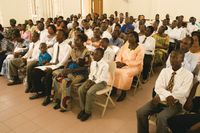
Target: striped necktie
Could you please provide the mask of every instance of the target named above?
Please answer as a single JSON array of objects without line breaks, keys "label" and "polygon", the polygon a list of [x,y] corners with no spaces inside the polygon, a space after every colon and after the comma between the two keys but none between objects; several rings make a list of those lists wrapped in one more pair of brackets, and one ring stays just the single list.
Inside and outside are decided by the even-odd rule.
[{"label": "striped necktie", "polygon": [[176,72],[173,72],[171,78],[168,83],[167,90],[171,92],[172,92],[173,86],[174,88],[174,79]]}]

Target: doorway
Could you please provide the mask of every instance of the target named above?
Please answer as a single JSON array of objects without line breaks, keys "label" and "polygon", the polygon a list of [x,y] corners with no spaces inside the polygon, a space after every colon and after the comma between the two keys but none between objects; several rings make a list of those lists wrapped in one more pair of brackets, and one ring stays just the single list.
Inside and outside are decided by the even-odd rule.
[{"label": "doorway", "polygon": [[98,13],[100,15],[104,14],[103,13],[103,0],[92,0],[91,5],[91,13],[93,14],[94,13]]}]

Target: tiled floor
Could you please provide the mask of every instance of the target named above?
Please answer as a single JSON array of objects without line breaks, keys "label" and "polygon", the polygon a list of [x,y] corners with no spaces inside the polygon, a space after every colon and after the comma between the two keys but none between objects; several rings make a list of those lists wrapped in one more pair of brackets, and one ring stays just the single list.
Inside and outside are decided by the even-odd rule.
[{"label": "tiled floor", "polygon": [[[146,84],[142,85],[142,89],[141,89],[133,96],[133,90],[128,91],[128,97],[122,103],[117,103],[115,108],[110,104],[103,118],[100,117],[101,108],[95,105],[94,104],[92,117],[86,122],[82,122],[76,118],[79,108],[78,101],[74,101],[72,111],[61,113],[58,111],[53,109],[53,104],[49,105],[45,107],[41,105],[43,99],[31,100],[28,99],[31,94],[25,94],[24,92],[25,88],[24,85],[20,85],[9,87],[6,85],[7,81],[4,77],[0,77],[0,133],[103,133],[136,133],[137,129],[137,124],[136,117],[135,113],[138,108],[148,101],[151,97],[151,91],[155,81],[157,74],[155,74]],[[151,125],[150,127],[151,133],[154,133],[155,127]]]}]

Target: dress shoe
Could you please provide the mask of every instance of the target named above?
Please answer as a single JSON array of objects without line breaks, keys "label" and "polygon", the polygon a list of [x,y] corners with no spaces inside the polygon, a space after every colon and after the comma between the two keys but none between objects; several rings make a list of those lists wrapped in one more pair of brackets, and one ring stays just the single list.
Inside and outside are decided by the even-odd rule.
[{"label": "dress shoe", "polygon": [[124,100],[126,96],[126,91],[122,91],[120,96],[117,98],[117,102],[120,102]]},{"label": "dress shoe", "polygon": [[19,80],[15,80],[10,82],[6,85],[10,86],[19,84],[23,83]]},{"label": "dress shoe", "polygon": [[48,95],[44,100],[42,104],[43,106],[47,106],[50,102],[51,103],[50,97]]},{"label": "dress shoe", "polygon": [[111,92],[110,96],[116,96],[117,94],[117,89],[113,87],[112,91]]},{"label": "dress shoe", "polygon": [[85,112],[83,109],[82,112],[81,110],[77,116],[78,119],[80,119]]},{"label": "dress shoe", "polygon": [[32,96],[28,98],[31,100],[32,100],[40,98],[45,96],[44,93],[37,93]]},{"label": "dress shoe", "polygon": [[60,109],[60,112],[64,113],[65,112],[68,110],[64,109]]},{"label": "dress shoe", "polygon": [[28,86],[25,90],[25,93],[29,93],[30,92],[30,88]]},{"label": "dress shoe", "polygon": [[80,119],[81,121],[85,121],[88,120],[91,115],[92,114],[86,113],[84,113]]},{"label": "dress shoe", "polygon": [[56,110],[60,108],[60,103],[56,103],[56,104],[53,108]]}]

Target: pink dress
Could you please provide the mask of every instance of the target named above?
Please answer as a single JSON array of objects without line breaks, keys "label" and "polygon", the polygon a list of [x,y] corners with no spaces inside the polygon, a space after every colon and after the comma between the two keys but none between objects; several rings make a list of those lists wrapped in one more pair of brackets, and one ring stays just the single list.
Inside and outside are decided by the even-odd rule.
[{"label": "pink dress", "polygon": [[135,50],[131,50],[128,48],[129,44],[128,42],[122,46],[119,51],[116,58],[116,62],[121,62],[126,64],[128,65],[121,68],[116,68],[115,76],[114,87],[115,87],[122,90],[129,90],[131,87],[132,81],[134,76],[138,75],[142,71],[143,67],[144,51],[144,48],[142,46],[138,45],[138,46]]}]

